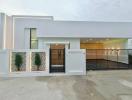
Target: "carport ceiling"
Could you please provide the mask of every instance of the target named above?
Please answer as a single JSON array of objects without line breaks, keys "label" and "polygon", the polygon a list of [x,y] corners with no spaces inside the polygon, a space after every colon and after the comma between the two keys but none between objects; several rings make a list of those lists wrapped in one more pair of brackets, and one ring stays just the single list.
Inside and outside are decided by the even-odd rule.
[{"label": "carport ceiling", "polygon": [[102,43],[106,42],[120,40],[118,41],[126,40],[128,39],[115,38],[83,38],[85,39],[81,39],[81,43]]}]

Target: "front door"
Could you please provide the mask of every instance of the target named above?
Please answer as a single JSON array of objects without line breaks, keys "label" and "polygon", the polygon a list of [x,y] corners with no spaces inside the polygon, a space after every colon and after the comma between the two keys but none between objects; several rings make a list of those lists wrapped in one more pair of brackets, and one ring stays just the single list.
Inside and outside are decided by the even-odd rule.
[{"label": "front door", "polygon": [[54,44],[50,45],[50,70],[51,74],[53,72],[65,72],[65,45],[61,44]]}]

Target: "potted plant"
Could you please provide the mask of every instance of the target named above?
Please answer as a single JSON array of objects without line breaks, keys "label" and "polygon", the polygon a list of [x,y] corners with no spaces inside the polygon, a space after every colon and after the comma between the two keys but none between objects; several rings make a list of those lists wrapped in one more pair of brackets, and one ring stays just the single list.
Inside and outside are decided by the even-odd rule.
[{"label": "potted plant", "polygon": [[17,69],[19,72],[23,63],[23,60],[21,55],[20,54],[16,54],[15,57],[15,64],[17,68]]},{"label": "potted plant", "polygon": [[41,70],[40,69],[41,63],[41,58],[38,52],[37,54],[36,52],[35,57],[35,64],[37,67],[37,71]]}]

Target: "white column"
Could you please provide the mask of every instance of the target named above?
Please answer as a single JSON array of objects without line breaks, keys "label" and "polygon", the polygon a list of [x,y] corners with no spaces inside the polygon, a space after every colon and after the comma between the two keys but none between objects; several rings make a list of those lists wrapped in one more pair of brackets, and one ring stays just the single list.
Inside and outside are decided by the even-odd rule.
[{"label": "white column", "polygon": [[31,53],[32,52],[28,51],[26,53],[26,72],[30,72],[31,70]]},{"label": "white column", "polygon": [[128,49],[132,49],[132,39],[128,39]]},{"label": "white column", "polygon": [[10,63],[10,54],[9,50],[4,50],[0,51],[0,74],[4,75],[8,75],[8,74],[10,70],[10,65],[9,67]]}]

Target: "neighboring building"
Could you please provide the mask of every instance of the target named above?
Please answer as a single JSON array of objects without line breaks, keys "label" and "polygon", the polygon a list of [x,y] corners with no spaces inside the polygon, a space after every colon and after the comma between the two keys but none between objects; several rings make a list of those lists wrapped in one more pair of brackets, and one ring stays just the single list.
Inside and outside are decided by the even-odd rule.
[{"label": "neighboring building", "polygon": [[[130,57],[131,59],[132,39],[132,22],[99,22],[77,21],[55,21],[52,16],[23,16],[17,15],[9,16],[1,12],[0,17],[0,49],[6,50],[10,50],[9,57],[10,58],[9,63],[9,72],[16,71],[11,67],[16,66],[12,64],[15,58],[16,57],[10,54],[16,53],[17,51],[22,53],[22,51],[27,53],[31,51],[31,53],[37,52],[42,53],[45,51],[46,54],[45,57],[41,57],[42,59],[46,58],[47,61],[45,61],[48,71],[49,72],[64,72],[68,74],[86,74],[86,70],[99,69],[126,69],[131,68],[131,62]],[[22,70],[29,71],[33,69],[26,66],[28,65],[32,66],[32,57],[36,56],[31,54],[26,54],[25,66],[26,68]]]}]

